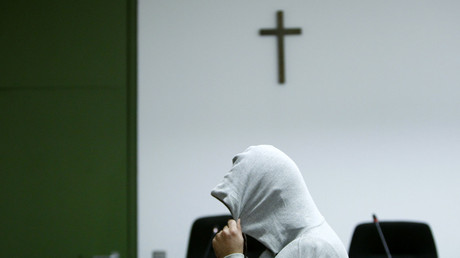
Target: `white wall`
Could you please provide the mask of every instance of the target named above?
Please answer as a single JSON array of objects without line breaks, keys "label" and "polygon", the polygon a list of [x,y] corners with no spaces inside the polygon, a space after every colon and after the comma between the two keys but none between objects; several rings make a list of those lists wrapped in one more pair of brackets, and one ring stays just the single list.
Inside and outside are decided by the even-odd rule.
[{"label": "white wall", "polygon": [[[428,222],[433,229],[440,257],[456,257],[460,251],[456,229],[460,228],[459,188],[460,152],[460,1],[397,0],[377,1],[283,1],[139,0],[139,219],[139,257],[151,257],[153,250],[166,250],[169,258],[185,257],[190,227],[194,219],[200,216],[227,213],[226,209],[208,194],[230,168],[233,155],[254,144],[273,144],[291,156],[301,169],[311,192],[323,214],[339,235],[348,249],[352,232],[357,223],[370,220],[374,211],[383,220],[411,220]],[[275,27],[276,10],[284,10],[286,27],[302,27],[303,35],[285,38],[287,83],[282,87],[277,83],[276,42],[274,38],[258,36],[259,28]]]}]

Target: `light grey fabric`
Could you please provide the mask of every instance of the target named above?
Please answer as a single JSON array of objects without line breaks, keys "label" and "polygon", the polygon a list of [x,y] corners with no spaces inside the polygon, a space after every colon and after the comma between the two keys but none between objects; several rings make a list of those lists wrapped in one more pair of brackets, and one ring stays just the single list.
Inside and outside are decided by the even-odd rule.
[{"label": "light grey fabric", "polygon": [[235,254],[231,254],[224,257],[225,258],[244,258],[244,255],[240,253],[233,253]]},{"label": "light grey fabric", "polygon": [[268,250],[259,257],[264,258],[276,257],[280,258],[311,257],[349,257],[342,243],[336,234],[327,223],[317,208],[309,192],[302,176],[295,163],[285,154],[273,146],[263,145],[250,147],[243,152],[235,156],[232,169],[227,173],[222,181],[212,190],[211,194],[226,205],[235,220],[240,218],[243,232],[253,237],[266,246]]}]

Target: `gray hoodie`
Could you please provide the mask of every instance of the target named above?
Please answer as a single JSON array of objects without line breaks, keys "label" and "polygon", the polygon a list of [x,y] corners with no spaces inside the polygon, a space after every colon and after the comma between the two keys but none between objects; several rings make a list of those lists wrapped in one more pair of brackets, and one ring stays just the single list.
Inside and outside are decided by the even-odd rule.
[{"label": "gray hoodie", "polygon": [[299,257],[349,257],[341,241],[319,212],[309,192],[302,176],[296,164],[285,154],[273,146],[261,145],[250,147],[234,157],[232,169],[227,173],[222,181],[212,191],[212,195],[226,205],[235,220],[240,218],[243,232],[263,243],[267,249],[260,257],[294,258]]}]

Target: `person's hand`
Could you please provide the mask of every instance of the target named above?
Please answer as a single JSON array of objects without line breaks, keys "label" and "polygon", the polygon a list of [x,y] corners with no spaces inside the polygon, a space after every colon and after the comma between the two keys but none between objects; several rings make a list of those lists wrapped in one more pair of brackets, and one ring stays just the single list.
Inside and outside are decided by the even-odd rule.
[{"label": "person's hand", "polygon": [[231,219],[225,227],[221,231],[217,233],[212,242],[215,254],[217,258],[222,258],[230,254],[235,253],[243,253],[244,243],[244,239],[242,233],[240,220],[239,218],[237,223],[235,220]]}]

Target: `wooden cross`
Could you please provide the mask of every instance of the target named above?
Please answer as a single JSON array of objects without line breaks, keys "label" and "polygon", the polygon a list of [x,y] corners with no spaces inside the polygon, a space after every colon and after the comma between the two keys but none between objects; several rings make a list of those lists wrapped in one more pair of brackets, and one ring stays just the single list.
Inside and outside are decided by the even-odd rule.
[{"label": "wooden cross", "polygon": [[278,53],[278,59],[279,83],[284,85],[285,79],[285,73],[284,50],[284,35],[301,35],[301,28],[284,28],[283,21],[283,12],[278,10],[277,15],[277,27],[274,29],[260,29],[260,35],[264,36],[268,35],[277,37]]}]

